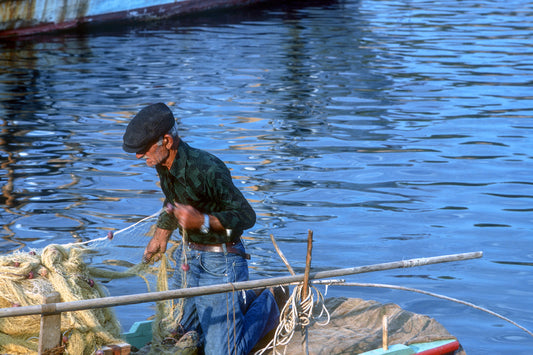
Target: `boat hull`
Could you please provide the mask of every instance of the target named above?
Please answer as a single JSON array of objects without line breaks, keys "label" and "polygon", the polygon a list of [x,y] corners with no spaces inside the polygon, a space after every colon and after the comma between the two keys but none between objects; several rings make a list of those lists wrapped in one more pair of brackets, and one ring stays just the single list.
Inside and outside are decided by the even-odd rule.
[{"label": "boat hull", "polygon": [[99,0],[0,0],[0,37],[21,36],[76,27],[82,24],[93,23],[101,23],[125,20],[137,20],[141,21],[156,19],[226,7],[251,4],[266,1],[264,0],[132,0],[128,1],[112,0],[103,1]]}]

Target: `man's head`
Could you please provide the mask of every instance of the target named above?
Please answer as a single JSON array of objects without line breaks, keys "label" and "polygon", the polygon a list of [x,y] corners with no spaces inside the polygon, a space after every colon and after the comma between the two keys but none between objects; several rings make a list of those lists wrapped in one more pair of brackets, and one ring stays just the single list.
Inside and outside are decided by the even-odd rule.
[{"label": "man's head", "polygon": [[171,110],[164,103],[156,103],[148,106],[144,108],[131,120],[126,129],[123,139],[123,148],[125,152],[143,154],[155,143],[162,138],[165,134],[169,133],[175,124],[175,120]]}]

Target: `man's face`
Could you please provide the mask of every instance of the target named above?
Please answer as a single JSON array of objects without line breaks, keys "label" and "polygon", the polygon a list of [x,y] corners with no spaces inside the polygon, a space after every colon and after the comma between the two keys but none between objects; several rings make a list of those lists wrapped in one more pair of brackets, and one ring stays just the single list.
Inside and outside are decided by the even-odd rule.
[{"label": "man's face", "polygon": [[165,162],[169,155],[169,150],[165,148],[165,138],[163,141],[163,145],[159,146],[157,142],[151,145],[149,149],[144,153],[136,153],[137,160],[142,158],[146,159],[146,164],[151,167],[161,164]]}]

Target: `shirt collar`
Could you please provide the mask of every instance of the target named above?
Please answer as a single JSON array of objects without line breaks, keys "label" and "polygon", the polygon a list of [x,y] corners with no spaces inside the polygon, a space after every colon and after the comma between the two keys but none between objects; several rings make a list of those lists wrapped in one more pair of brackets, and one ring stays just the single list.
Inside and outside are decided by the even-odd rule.
[{"label": "shirt collar", "polygon": [[188,159],[189,147],[187,143],[180,139],[178,147],[178,151],[170,169],[170,173],[177,178],[184,178],[185,176],[186,167]]}]

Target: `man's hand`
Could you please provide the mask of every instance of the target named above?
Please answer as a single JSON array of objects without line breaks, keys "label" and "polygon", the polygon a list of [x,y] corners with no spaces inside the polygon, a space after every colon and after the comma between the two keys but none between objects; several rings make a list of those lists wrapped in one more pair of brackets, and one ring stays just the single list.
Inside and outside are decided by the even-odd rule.
[{"label": "man's hand", "polygon": [[159,261],[166,250],[168,242],[173,231],[157,228],[152,238],[145,249],[142,262],[145,263],[155,262]]},{"label": "man's hand", "polygon": [[169,204],[166,208],[167,213],[174,215],[178,221],[181,227],[186,230],[199,230],[203,224],[204,220],[204,215],[199,211],[195,208],[189,205],[176,203],[173,205]]}]

